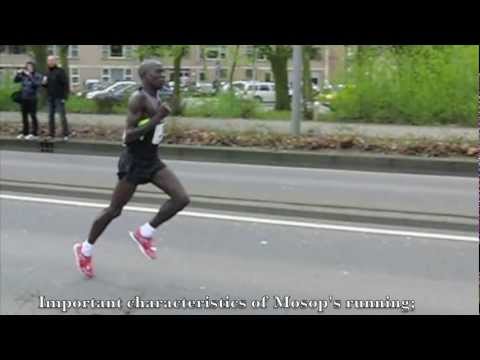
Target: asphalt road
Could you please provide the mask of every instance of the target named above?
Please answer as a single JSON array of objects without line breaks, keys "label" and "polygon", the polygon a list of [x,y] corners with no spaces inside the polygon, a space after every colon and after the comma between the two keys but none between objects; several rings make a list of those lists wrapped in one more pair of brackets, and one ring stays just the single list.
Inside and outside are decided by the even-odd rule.
[{"label": "asphalt road", "polygon": [[[279,202],[286,204],[314,205],[320,207],[344,207],[371,210],[400,211],[428,214],[438,214],[476,218],[478,207],[478,181],[474,178],[422,175],[375,173],[369,172],[260,166],[179,161],[168,161],[167,164],[173,169],[192,196],[196,196],[269,202]],[[43,183],[66,184],[73,186],[87,186],[111,190],[115,184],[117,159],[113,157],[102,157],[1,151],[0,156],[0,178],[17,181],[33,181]],[[150,185],[138,189],[142,191],[158,193],[157,189]]]},{"label": "asphalt road", "polygon": [[[471,240],[476,234],[437,230],[447,238],[420,236],[425,229],[393,228],[380,223],[367,226],[350,221],[345,223],[353,230],[345,230],[339,226],[329,229],[307,227],[308,219],[296,219],[296,224],[288,224],[285,217],[192,208],[164,225],[158,233],[159,258],[155,261],[146,260],[126,233],[150,218],[156,206],[137,201],[134,205],[143,209],[129,209],[104,232],[95,249],[94,261],[97,277],[87,281],[75,270],[72,249],[73,242],[84,240],[93,219],[105,200],[9,191],[2,188],[0,202],[0,314],[61,314],[61,309],[40,308],[42,295],[45,300],[66,300],[58,305],[68,307],[73,300],[122,299],[121,308],[111,309],[92,308],[68,309],[67,314],[354,314],[478,314],[478,241]],[[257,200],[371,207],[475,216],[478,197],[475,179],[409,175],[402,175],[180,162],[169,162],[191,193],[206,196],[246,198]],[[77,156],[1,152],[0,179],[112,187],[116,159]],[[168,302],[145,302],[143,308],[127,308],[128,301],[136,296],[144,300],[221,300],[245,300],[246,309],[167,309]],[[284,309],[284,296],[290,296],[292,301],[306,299],[304,309]],[[269,295],[265,310],[253,310],[250,301]],[[388,295],[390,302],[374,303],[351,302],[348,310],[346,300],[385,300]],[[374,234],[375,229],[399,230],[396,234]],[[470,241],[455,239],[453,233],[470,237]],[[359,309],[373,304],[384,309]],[[315,223],[342,225],[337,223],[319,220]],[[263,219],[275,219],[279,222],[261,223]],[[390,300],[406,300],[401,304]],[[56,204],[51,200],[66,200]],[[232,218],[222,218],[226,214]]]}]

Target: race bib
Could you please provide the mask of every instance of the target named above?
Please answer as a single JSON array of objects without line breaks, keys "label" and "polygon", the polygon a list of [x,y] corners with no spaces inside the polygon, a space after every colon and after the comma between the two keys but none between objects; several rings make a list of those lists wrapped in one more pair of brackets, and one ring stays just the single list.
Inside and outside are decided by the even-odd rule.
[{"label": "race bib", "polygon": [[152,144],[156,145],[160,144],[163,139],[164,135],[164,125],[166,124],[160,124],[155,127],[155,131],[152,140]]}]

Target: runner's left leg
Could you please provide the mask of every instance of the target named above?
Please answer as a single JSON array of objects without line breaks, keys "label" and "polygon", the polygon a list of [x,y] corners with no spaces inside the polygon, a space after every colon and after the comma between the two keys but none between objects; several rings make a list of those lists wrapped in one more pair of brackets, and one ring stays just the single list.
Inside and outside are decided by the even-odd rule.
[{"label": "runner's left leg", "polygon": [[153,177],[151,182],[157,187],[166,193],[170,198],[162,205],[157,214],[153,217],[149,223],[153,228],[157,228],[162,224],[170,219],[186,207],[190,203],[190,199],[182,184],[174,173],[167,167],[165,167],[157,172]]}]

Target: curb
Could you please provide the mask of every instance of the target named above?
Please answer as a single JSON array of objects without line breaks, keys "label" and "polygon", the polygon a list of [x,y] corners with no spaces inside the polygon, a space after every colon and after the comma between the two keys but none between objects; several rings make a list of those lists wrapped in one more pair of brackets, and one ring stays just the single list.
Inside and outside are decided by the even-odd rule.
[{"label": "curb", "polygon": [[[361,154],[349,154],[334,152],[311,153],[296,151],[275,151],[244,148],[226,148],[203,146],[173,145],[160,145],[159,150],[163,159],[170,160],[178,160],[216,162],[292,167],[303,167],[323,169],[349,170],[437,175],[442,175],[468,177],[477,177],[477,159],[448,158],[427,158],[404,156]],[[79,140],[67,142],[32,142],[6,137],[0,137],[0,150],[36,152],[46,152],[64,154],[77,154],[101,156],[118,156],[122,149],[120,143],[101,141],[83,141]]]}]

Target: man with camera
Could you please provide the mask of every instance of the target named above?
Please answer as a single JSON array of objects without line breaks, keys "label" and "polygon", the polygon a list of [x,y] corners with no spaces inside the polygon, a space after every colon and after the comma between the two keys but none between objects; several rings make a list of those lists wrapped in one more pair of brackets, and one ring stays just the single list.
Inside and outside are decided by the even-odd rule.
[{"label": "man with camera", "polygon": [[[42,76],[36,71],[34,62],[28,61],[24,68],[18,71],[14,79],[14,82],[21,83],[21,90],[18,92],[19,96],[18,101],[21,107],[23,126],[22,133],[16,138],[20,139],[33,140],[38,137],[37,101],[37,94],[42,82]],[[32,126],[30,130],[28,118],[30,115],[32,122]]]}]

